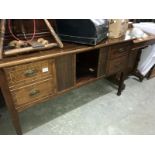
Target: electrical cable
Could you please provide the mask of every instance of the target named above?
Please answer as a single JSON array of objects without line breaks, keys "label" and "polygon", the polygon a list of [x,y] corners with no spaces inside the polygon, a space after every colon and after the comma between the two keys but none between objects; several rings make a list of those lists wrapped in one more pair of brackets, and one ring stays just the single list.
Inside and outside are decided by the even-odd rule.
[{"label": "electrical cable", "polygon": [[31,39],[29,40],[22,40],[15,36],[13,32],[12,33],[12,28],[11,21],[9,18],[8,23],[8,28],[10,33],[15,40],[26,42],[30,42],[33,41],[36,34],[36,22],[34,18],[33,20],[33,34]]}]

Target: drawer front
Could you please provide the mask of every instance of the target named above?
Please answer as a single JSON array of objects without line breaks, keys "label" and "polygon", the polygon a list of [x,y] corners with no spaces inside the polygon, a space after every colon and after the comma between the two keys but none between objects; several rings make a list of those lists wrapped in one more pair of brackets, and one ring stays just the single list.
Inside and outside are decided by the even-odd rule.
[{"label": "drawer front", "polygon": [[32,102],[36,102],[34,101],[41,100],[43,98],[47,97],[56,93],[56,85],[54,79],[47,79],[49,80],[45,80],[39,83],[36,83],[28,86],[22,87],[18,89],[11,91],[11,92],[14,102],[17,108],[18,107],[19,107],[23,105],[30,104]]},{"label": "drawer front", "polygon": [[44,78],[54,76],[55,72],[55,67],[54,60],[43,60],[45,61],[41,61],[32,63],[24,64],[12,67],[6,68],[4,70],[6,74],[6,76],[8,80],[9,86],[10,86],[21,83],[28,82],[28,81],[30,82]]},{"label": "drawer front", "polygon": [[116,73],[123,70],[127,67],[127,63],[128,57],[126,56],[122,56],[124,57],[120,57],[116,59],[112,60],[108,62],[107,73],[107,75],[115,74]]},{"label": "drawer front", "polygon": [[109,55],[110,59],[112,59],[117,58],[125,55],[129,55],[128,54],[130,47],[129,43],[124,43],[120,44],[111,46],[110,51],[110,57]]}]

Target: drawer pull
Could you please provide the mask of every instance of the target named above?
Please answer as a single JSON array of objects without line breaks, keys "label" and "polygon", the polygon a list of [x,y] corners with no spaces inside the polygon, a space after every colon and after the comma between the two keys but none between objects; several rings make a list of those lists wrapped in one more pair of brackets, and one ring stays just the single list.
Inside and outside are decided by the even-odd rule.
[{"label": "drawer pull", "polygon": [[36,75],[37,71],[38,70],[32,69],[28,69],[30,70],[26,70],[24,74],[26,77],[31,77]]},{"label": "drawer pull", "polygon": [[41,91],[35,89],[31,90],[30,94],[28,95],[32,97],[35,96],[36,96],[40,94],[40,92]]},{"label": "drawer pull", "polygon": [[124,48],[120,48],[119,51],[120,52],[124,52],[126,50]]},{"label": "drawer pull", "polygon": [[115,67],[113,68],[117,69],[120,68],[118,69],[125,67],[120,64],[118,64],[113,66]]}]

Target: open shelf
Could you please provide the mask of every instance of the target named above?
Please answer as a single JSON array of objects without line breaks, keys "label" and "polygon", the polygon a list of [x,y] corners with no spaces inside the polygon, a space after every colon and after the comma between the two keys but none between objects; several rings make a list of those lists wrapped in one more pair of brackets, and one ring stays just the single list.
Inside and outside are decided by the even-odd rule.
[{"label": "open shelf", "polygon": [[99,54],[99,50],[93,50],[93,51],[82,53],[80,53],[76,54],[76,82],[77,84],[81,83],[84,83],[92,79],[98,78],[97,77],[98,62]]}]

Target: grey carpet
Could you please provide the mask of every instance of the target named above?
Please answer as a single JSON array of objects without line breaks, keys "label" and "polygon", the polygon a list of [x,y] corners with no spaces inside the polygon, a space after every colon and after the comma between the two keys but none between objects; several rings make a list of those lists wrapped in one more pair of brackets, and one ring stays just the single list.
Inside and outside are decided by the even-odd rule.
[{"label": "grey carpet", "polygon": [[[125,81],[126,85],[126,88],[121,97],[116,96],[116,89],[114,85],[104,79],[98,81],[93,83],[71,91],[61,96],[47,102],[40,104],[28,109],[20,114],[20,118],[22,127],[24,134],[29,135],[37,135],[44,134],[48,135],[63,134],[125,134],[155,134],[155,82],[155,78],[150,80],[146,80],[142,83],[138,82],[131,77]],[[15,134],[9,115],[5,107],[4,109],[0,109],[2,116],[0,119],[0,134]]]}]

